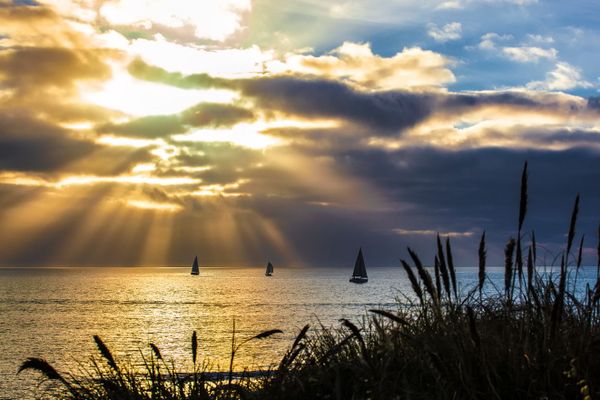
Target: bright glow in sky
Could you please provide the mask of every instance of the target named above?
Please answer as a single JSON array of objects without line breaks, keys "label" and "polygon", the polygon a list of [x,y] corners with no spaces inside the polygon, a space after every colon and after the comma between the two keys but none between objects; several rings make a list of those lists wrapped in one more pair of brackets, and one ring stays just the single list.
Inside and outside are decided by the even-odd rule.
[{"label": "bright glow in sky", "polygon": [[[390,265],[407,240],[424,249],[437,231],[457,240],[457,259],[466,259],[480,231],[512,233],[514,181],[526,159],[540,194],[531,194],[532,210],[541,196],[545,202],[527,223],[544,230],[549,249],[563,240],[562,233],[546,214],[551,207],[564,207],[577,192],[591,204],[600,204],[600,172],[600,47],[599,6],[590,1],[556,2],[515,0],[457,1],[311,0],[261,1],[113,0],[107,1],[41,0],[37,2],[0,2],[0,249],[0,263],[44,263],[48,236],[58,238],[68,250],[60,262],[120,263],[118,256],[140,248],[131,259],[170,264],[201,248],[208,263],[246,262],[262,264],[266,255],[279,262],[338,265],[352,247],[367,246],[377,265]],[[106,251],[96,251],[98,259],[76,259],[103,232],[111,232]],[[597,215],[581,215],[581,233],[597,223]],[[504,237],[490,235],[490,246],[502,249]]]},{"label": "bright glow in sky", "polygon": [[132,116],[141,116],[175,114],[202,102],[229,103],[237,97],[236,93],[228,90],[201,90],[183,89],[136,79],[125,73],[120,73],[112,79],[104,84],[100,90],[95,91],[83,89],[82,100],[96,105],[123,112]]}]

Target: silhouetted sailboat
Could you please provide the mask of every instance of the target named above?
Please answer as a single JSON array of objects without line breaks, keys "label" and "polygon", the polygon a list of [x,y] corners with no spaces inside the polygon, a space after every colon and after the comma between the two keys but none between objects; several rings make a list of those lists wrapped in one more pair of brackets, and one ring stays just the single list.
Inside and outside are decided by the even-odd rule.
[{"label": "silhouetted sailboat", "polygon": [[362,249],[359,249],[352,276],[349,281],[349,282],[361,284],[367,282],[368,280],[365,264],[362,252]]},{"label": "silhouetted sailboat", "polygon": [[274,272],[274,268],[271,262],[268,262],[268,264],[266,268],[265,276],[272,276],[273,272]]},{"label": "silhouetted sailboat", "polygon": [[191,271],[191,275],[199,275],[199,268],[197,256],[195,256],[192,267]]}]

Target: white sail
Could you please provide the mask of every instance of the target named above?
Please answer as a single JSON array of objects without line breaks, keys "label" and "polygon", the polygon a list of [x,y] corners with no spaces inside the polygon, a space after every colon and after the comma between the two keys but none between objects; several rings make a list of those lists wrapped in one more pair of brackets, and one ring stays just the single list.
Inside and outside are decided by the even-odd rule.
[{"label": "white sail", "polygon": [[192,266],[191,273],[193,275],[199,275],[199,268],[197,256],[196,255]]}]

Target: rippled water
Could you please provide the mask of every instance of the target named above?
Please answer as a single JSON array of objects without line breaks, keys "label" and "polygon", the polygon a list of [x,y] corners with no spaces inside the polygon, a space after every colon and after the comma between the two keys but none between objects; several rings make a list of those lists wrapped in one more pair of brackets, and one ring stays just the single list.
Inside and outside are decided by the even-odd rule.
[{"label": "rippled water", "polygon": [[[240,352],[236,363],[237,367],[263,367],[277,362],[302,326],[308,322],[318,326],[318,321],[327,326],[338,325],[338,318],[360,319],[368,308],[381,307],[394,309],[399,291],[409,292],[409,284],[400,268],[370,268],[368,284],[356,285],[348,283],[348,271],[336,269],[277,269],[273,277],[266,278],[262,268],[204,268],[199,276],[190,276],[188,268],[52,268],[26,269],[0,268],[0,399],[27,397],[35,382],[35,375],[30,372],[15,376],[18,365],[28,357],[43,357],[55,365],[59,371],[70,371],[77,361],[86,361],[95,351],[92,335],[100,335],[115,354],[122,359],[139,360],[139,348],[148,353],[148,342],[156,343],[166,358],[172,358],[180,365],[190,365],[190,336],[195,329],[199,335],[201,356],[212,360],[216,370],[227,370],[233,322],[235,318],[237,337],[241,340],[267,329],[281,328],[285,333],[262,341],[249,342]],[[458,279],[463,286],[476,279],[476,270],[458,270]],[[494,270],[489,276],[501,283],[501,270]]]}]

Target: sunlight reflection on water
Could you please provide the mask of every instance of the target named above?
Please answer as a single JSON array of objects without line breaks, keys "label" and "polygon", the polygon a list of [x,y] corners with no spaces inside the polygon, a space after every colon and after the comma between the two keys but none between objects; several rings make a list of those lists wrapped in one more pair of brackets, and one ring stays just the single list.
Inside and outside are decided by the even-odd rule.
[{"label": "sunlight reflection on water", "polygon": [[[148,342],[155,343],[167,359],[173,358],[177,365],[187,366],[191,365],[190,338],[194,330],[198,332],[200,356],[213,361],[215,370],[226,370],[231,344],[232,322],[236,320],[236,337],[242,340],[268,329],[282,329],[285,333],[262,341],[249,342],[239,353],[235,362],[238,369],[245,367],[253,369],[277,363],[304,324],[338,326],[338,318],[361,319],[369,308],[394,308],[399,291],[410,293],[409,284],[400,268],[373,268],[369,270],[369,282],[361,286],[348,283],[348,271],[337,269],[277,269],[275,275],[267,279],[262,268],[203,268],[200,276],[192,277],[187,268],[96,268],[0,269],[0,398],[24,398],[24,391],[32,389],[35,375],[31,373],[14,376],[19,364],[28,357],[43,357],[55,365],[59,371],[72,370],[76,362],[87,361],[92,354],[96,354],[92,336],[98,334],[118,357],[139,362],[139,349],[149,354]],[[458,269],[457,280],[464,283],[476,281],[476,269]],[[490,276],[501,287],[503,269],[491,269]],[[595,269],[589,269],[589,279],[595,274]]]}]

